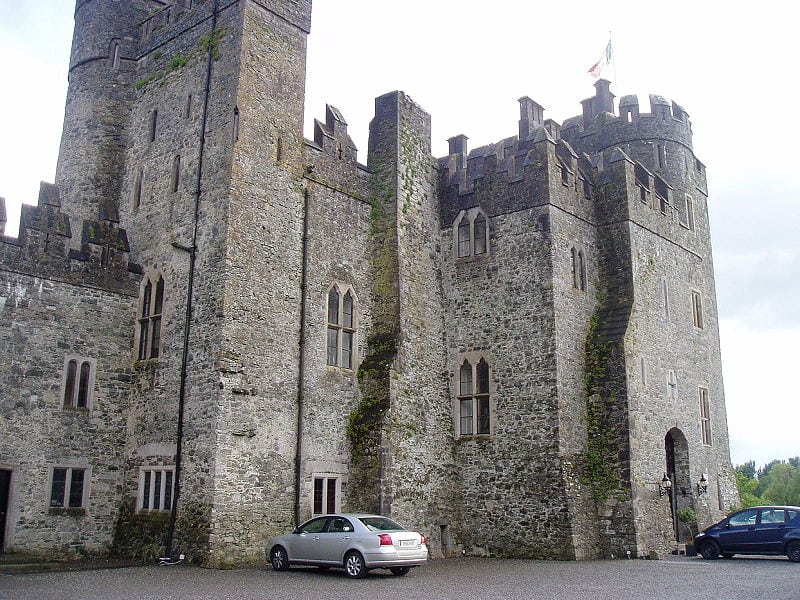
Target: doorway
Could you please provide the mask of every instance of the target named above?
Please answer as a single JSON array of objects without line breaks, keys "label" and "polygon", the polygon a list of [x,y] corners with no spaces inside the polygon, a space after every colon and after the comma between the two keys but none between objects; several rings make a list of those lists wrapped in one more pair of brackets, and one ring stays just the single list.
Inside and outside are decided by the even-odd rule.
[{"label": "doorway", "polygon": [[691,481],[689,467],[689,449],[687,440],[681,429],[673,428],[665,435],[665,451],[666,473],[672,483],[669,496],[671,517],[676,541],[684,541],[690,535],[685,525],[681,524],[678,518],[678,512],[686,508],[692,508]]},{"label": "doorway", "polygon": [[12,472],[8,470],[0,470],[0,553],[4,552],[5,548],[5,536],[7,525],[7,518],[9,503],[11,484],[11,478]]}]

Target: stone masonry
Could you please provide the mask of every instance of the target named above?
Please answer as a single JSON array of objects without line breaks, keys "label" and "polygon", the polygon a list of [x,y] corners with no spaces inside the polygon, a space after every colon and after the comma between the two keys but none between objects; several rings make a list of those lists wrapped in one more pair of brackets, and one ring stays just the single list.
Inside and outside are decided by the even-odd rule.
[{"label": "stone masonry", "polygon": [[[615,100],[608,81],[599,80],[581,115],[556,124],[532,98],[521,97],[518,134],[470,151],[466,135],[454,135],[446,157],[431,156],[430,116],[402,91],[376,98],[366,164],[360,164],[342,112],[328,105],[310,140],[303,138],[306,39],[310,30],[311,0],[77,0],[64,127],[55,184],[42,184],[37,206],[24,206],[18,237],[5,233],[5,204],[0,198],[0,473],[9,484],[2,550],[54,556],[113,555],[147,558],[180,553],[211,567],[264,563],[264,541],[314,515],[344,510],[381,512],[427,534],[433,557],[460,554],[568,559],[662,555],[739,502],[729,456],[704,166],[693,153],[688,113],[658,95],[642,113],[634,95]],[[692,510],[697,522],[677,519]]]}]

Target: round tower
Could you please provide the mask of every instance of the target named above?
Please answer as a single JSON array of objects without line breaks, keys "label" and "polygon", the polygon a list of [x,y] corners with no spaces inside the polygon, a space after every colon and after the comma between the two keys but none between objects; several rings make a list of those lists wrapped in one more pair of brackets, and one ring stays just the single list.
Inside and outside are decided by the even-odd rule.
[{"label": "round tower", "polygon": [[65,212],[74,219],[73,229],[79,231],[81,220],[105,220],[118,221],[117,206],[124,169],[123,164],[131,100],[134,96],[136,50],[140,36],[139,25],[147,14],[144,0],[76,0],[75,21],[69,71],[64,123],[55,180],[59,188]]}]

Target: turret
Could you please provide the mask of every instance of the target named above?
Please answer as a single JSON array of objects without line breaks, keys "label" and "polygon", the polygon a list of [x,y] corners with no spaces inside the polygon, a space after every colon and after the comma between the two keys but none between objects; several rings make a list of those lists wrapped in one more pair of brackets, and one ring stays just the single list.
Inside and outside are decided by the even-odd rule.
[{"label": "turret", "polygon": [[147,14],[143,2],[128,0],[76,0],[75,25],[69,71],[69,80],[62,137],[56,174],[56,181],[66,213],[75,219],[79,229],[81,220],[118,221],[118,201],[124,170],[122,166],[127,134],[130,105],[134,92],[136,49],[139,38],[139,24]]}]

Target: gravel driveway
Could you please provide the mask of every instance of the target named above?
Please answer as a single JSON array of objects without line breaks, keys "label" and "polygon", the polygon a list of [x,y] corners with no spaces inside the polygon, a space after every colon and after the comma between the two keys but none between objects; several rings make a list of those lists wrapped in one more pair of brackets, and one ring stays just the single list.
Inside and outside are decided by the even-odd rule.
[{"label": "gravel driveway", "polygon": [[288,572],[274,572],[267,568],[220,571],[188,566],[144,567],[0,576],[0,600],[163,600],[183,599],[202,600],[270,600],[383,599],[402,600],[424,598],[443,600],[531,599],[544,600],[615,600],[630,599],[667,600],[695,598],[729,600],[797,600],[800,596],[800,565],[791,563],[786,558],[740,557],[728,560],[705,561],[697,558],[671,557],[664,560],[635,560],[563,562],[461,558],[432,561],[404,577],[395,577],[383,571],[372,571],[365,580],[349,580],[340,570],[322,571],[311,568],[294,568]]}]

